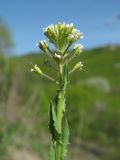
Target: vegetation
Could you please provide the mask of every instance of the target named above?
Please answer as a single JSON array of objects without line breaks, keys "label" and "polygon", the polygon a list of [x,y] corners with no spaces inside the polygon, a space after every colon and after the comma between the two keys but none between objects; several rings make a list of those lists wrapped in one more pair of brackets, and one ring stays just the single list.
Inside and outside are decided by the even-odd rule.
[{"label": "vegetation", "polygon": [[64,114],[66,110],[66,90],[69,83],[69,80],[70,74],[79,69],[79,70],[82,69],[83,64],[81,63],[83,62],[77,62],[77,63],[70,71],[69,66],[70,62],[81,53],[82,49],[82,45],[80,44],[76,44],[69,52],[69,49],[73,44],[75,42],[80,38],[82,37],[82,33],[76,29],[74,28],[73,24],[57,23],[59,24],[53,25],[49,25],[46,29],[45,27],[44,33],[50,42],[56,47],[56,51],[51,51],[48,44],[46,40],[38,42],[38,47],[46,54],[48,55],[50,59],[54,60],[56,63],[56,65],[52,64],[51,61],[47,60],[46,65],[53,69],[57,72],[57,79],[55,79],[47,75],[35,64],[31,70],[33,72],[48,79],[49,80],[56,83],[57,85],[57,94],[53,102],[53,100],[50,101],[49,114],[49,128],[51,135],[51,139],[52,139],[50,151],[49,156],[49,160],[64,160],[67,152],[67,147],[69,143],[69,128],[67,119]]},{"label": "vegetation", "polygon": [[[76,59],[71,63],[71,67],[75,65],[79,58],[83,62],[85,66],[81,72],[77,71],[71,77],[69,87],[67,91],[67,112],[68,121],[71,125],[70,126],[71,138],[70,136],[71,145],[68,159],[78,160],[81,156],[81,160],[94,159],[105,160],[103,159],[120,160],[120,155],[119,151],[120,147],[120,85],[120,46],[108,46],[106,47],[93,49],[85,51]],[[39,77],[40,76],[33,76],[29,71],[30,66],[29,62],[40,64],[41,68],[43,68],[43,72],[49,72],[49,75],[54,75],[55,72],[45,65],[43,61],[47,59],[46,55],[31,53],[30,54],[18,57],[17,56],[6,58],[6,68],[4,72],[1,64],[0,73],[0,160],[15,159],[15,153],[19,152],[32,154],[31,157],[37,155],[38,159],[47,159],[46,151],[49,151],[49,138],[47,123],[49,101],[55,94],[56,86],[47,80]],[[70,85],[74,82],[74,86]]]}]

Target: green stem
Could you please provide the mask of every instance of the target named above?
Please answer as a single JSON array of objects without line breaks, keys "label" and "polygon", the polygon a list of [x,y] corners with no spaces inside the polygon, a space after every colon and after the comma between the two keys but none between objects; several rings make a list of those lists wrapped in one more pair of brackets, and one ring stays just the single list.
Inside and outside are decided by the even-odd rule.
[{"label": "green stem", "polygon": [[67,61],[66,59],[67,63],[68,63],[75,58],[75,55],[72,55]]},{"label": "green stem", "polygon": [[71,45],[72,44],[69,44],[63,53],[63,57],[64,56]]},{"label": "green stem", "polygon": [[[64,105],[65,98],[64,100],[64,95],[63,91],[60,91],[58,95],[58,104],[57,108],[58,106],[57,111],[57,117],[58,125],[60,133],[62,133],[62,122],[63,112],[63,108],[65,104]],[[61,160],[61,155],[62,147],[60,143],[57,143],[57,159],[55,160]]]},{"label": "green stem", "polygon": [[41,75],[49,80],[55,82],[53,81],[57,81],[55,79],[51,77],[46,74],[42,73]]},{"label": "green stem", "polygon": [[57,111],[57,117],[59,130],[61,133],[62,129],[62,122],[63,112],[65,105],[65,99],[64,94],[65,96],[65,91],[66,87],[64,87],[59,91],[58,95],[57,99],[58,97]]},{"label": "green stem", "polygon": [[[65,96],[66,86],[65,82],[64,84],[61,84],[63,77],[63,67],[60,63],[59,68],[59,87],[57,95],[57,119],[59,132],[62,134],[62,121],[63,113],[65,106]],[[56,160],[61,160],[62,158],[61,154],[62,152],[62,145],[58,142],[57,141],[56,148],[57,146],[56,151]]]}]

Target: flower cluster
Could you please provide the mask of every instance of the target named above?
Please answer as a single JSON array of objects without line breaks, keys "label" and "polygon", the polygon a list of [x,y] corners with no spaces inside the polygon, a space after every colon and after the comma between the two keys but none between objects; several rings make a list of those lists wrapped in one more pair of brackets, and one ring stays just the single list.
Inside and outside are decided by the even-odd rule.
[{"label": "flower cluster", "polygon": [[[82,32],[81,32],[74,27],[73,23],[68,24],[64,23],[59,23],[55,25],[52,24],[45,28],[44,29],[44,35],[48,38],[48,42],[52,43],[56,48],[56,50],[55,51],[51,51],[49,46],[46,40],[38,41],[40,42],[36,45],[51,58],[55,60],[58,63],[69,63],[73,58],[77,56],[82,52],[83,46],[80,44],[76,44],[72,47],[71,47],[75,41],[76,42],[80,37],[82,40],[83,36]],[[79,62],[75,68],[70,71],[72,72],[76,70],[76,68],[78,68],[82,69],[82,62],[80,66],[79,64],[78,66]],[[40,74],[36,65],[35,66],[31,71],[35,72]],[[71,51],[69,54],[68,50],[70,47]]]},{"label": "flower cluster", "polygon": [[[61,54],[65,52],[64,51],[76,41],[80,38],[82,38],[83,37],[81,32],[79,30],[75,29],[72,23],[71,24],[59,23],[55,25],[52,24],[45,28],[44,31],[45,36],[48,38],[49,42],[50,42],[59,50]],[[44,50],[42,45],[38,46],[44,51],[45,47]],[[44,43],[44,41],[41,41],[41,43]]]}]

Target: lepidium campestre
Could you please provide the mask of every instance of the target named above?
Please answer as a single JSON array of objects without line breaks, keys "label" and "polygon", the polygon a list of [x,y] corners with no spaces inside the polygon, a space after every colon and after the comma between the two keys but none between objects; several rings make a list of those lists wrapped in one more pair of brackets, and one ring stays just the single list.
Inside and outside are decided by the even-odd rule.
[{"label": "lepidium campestre", "polygon": [[[59,24],[54,25],[52,24],[45,28],[44,30],[44,34],[47,38],[48,41],[44,40],[39,42],[37,45],[45,54],[47,54],[50,60],[52,59],[56,62],[56,66],[53,68],[56,70],[57,74],[57,79],[55,79],[47,74],[43,73],[43,72],[35,63],[31,69],[31,71],[55,83],[58,87],[56,96],[53,101],[50,102],[49,109],[49,129],[51,134],[52,140],[49,155],[49,160],[64,160],[67,152],[67,146],[69,143],[69,129],[67,119],[65,116],[64,112],[66,111],[66,90],[69,83],[69,77],[74,71],[82,69],[83,65],[81,61],[76,63],[76,64],[71,70],[69,67],[70,62],[81,53],[83,46],[80,44],[74,44],[79,38],[83,38],[83,34],[78,30],[75,28],[73,24],[57,23]],[[55,50],[53,52],[50,48],[48,42],[53,44],[55,46]],[[51,65],[48,66],[51,67]]]}]

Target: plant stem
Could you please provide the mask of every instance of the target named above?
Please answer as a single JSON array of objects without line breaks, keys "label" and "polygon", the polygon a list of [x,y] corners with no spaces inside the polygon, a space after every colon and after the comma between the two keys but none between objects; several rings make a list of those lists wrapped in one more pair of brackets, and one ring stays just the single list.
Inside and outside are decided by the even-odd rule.
[{"label": "plant stem", "polygon": [[[57,111],[57,117],[59,130],[62,135],[62,122],[63,108],[65,104],[64,103],[65,99],[64,101],[63,93],[64,92],[60,90],[58,96],[58,104],[57,108],[58,106]],[[61,151],[62,147],[60,143],[57,143],[57,159],[55,160],[61,160]]]},{"label": "plant stem", "polygon": [[[59,65],[59,86],[57,94],[57,119],[59,132],[60,132],[62,136],[62,121],[63,113],[65,106],[65,98],[66,84],[64,83],[62,84],[60,83],[65,81],[62,81],[63,77],[63,67],[60,63]],[[57,147],[56,154],[57,155],[56,160],[60,160],[62,159],[61,152],[62,154],[61,150],[62,152],[62,146],[61,144],[57,142],[57,146],[55,147]]]},{"label": "plant stem", "polygon": [[51,81],[57,81],[55,79],[43,73],[42,72],[42,76],[46,78]]}]

